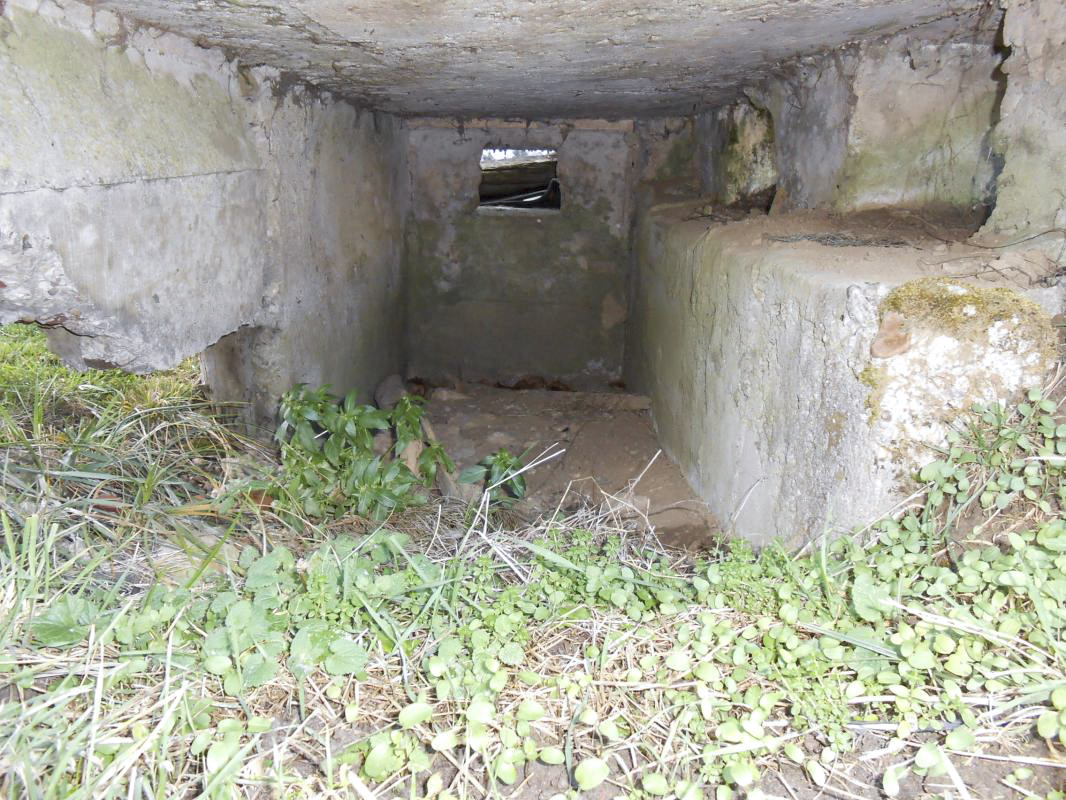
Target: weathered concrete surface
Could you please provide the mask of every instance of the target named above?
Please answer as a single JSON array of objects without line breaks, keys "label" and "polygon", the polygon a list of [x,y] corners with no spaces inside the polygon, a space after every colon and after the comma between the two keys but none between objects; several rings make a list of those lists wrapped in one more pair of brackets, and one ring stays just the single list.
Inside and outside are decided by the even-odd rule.
[{"label": "weathered concrete surface", "polygon": [[[169,366],[204,348],[207,379],[222,398],[247,400],[262,418],[297,380],[369,391],[383,375],[403,369],[421,377],[508,380],[534,375],[591,388],[623,378],[651,395],[662,441],[724,522],[750,538],[807,538],[824,528],[868,520],[898,497],[925,444],[940,440],[944,411],[1040,382],[1051,358],[1049,313],[1063,310],[1052,257],[944,244],[969,235],[972,225],[936,235],[945,208],[977,220],[995,202],[984,234],[996,244],[1066,225],[1063,9],[1051,0],[1007,0],[1007,94],[992,41],[997,15],[976,16],[971,0],[833,3],[828,0],[726,0],[713,4],[497,0],[361,4],[357,13],[339,0],[174,3],[162,0],[10,0],[0,3],[0,320],[37,320],[51,326],[53,344],[71,363],[143,370]],[[564,195],[561,211],[477,209],[478,156],[485,146],[557,148]],[[1041,280],[1043,311],[1008,295],[981,295],[957,283],[955,272]],[[414,115],[492,112],[492,120],[394,119],[308,89],[280,68],[376,106]],[[742,201],[777,187],[772,216],[720,225],[706,204]],[[119,8],[240,55],[243,64],[170,33],[133,24],[107,10]],[[946,322],[915,300],[927,290],[965,318]],[[877,207],[908,212],[870,221],[826,215]],[[499,119],[512,114],[572,121],[528,124]],[[703,191],[701,201],[654,205]],[[918,24],[903,35],[872,35]]]},{"label": "weathered concrete surface", "polygon": [[[46,18],[9,3],[0,29],[0,193],[0,322],[34,318],[77,336],[63,350],[75,363],[114,364],[133,371],[168,366],[203,348],[257,312],[257,296],[265,287],[266,233],[260,156],[247,130],[250,109],[231,100],[237,77],[216,54],[202,53],[178,37],[132,36],[125,52],[104,43],[122,24],[105,11],[97,21],[85,14]],[[210,295],[213,314],[198,313]],[[162,47],[171,51],[170,59],[157,58]],[[243,277],[233,266],[246,265]]]},{"label": "weathered concrete surface", "polygon": [[639,141],[636,168],[640,184],[655,184],[659,191],[692,195],[699,193],[699,178],[696,161],[700,151],[700,140],[695,118],[689,117],[642,119],[634,121],[634,131]]},{"label": "weathered concrete surface", "polygon": [[[706,191],[724,201],[751,188],[742,185],[756,176],[763,186],[776,168],[778,189],[774,211],[802,208],[860,209],[881,206],[973,208],[976,216],[990,204],[996,165],[989,136],[1002,86],[995,73],[1000,60],[985,23],[969,39],[944,43],[909,34],[863,43],[784,65],[769,80],[752,84],[746,90],[753,104],[770,112],[771,124],[758,123],[745,104],[705,114],[699,123],[703,138],[703,184]],[[773,165],[768,164],[761,143],[770,138],[774,143]]]},{"label": "weathered concrete surface", "polygon": [[847,148],[833,205],[840,210],[879,206],[968,208],[989,205],[994,166],[988,138],[1002,86],[995,75],[1001,58],[989,41],[937,43],[896,37],[891,40],[860,46],[851,89],[853,97]]},{"label": "weathered concrete surface", "polygon": [[[717,225],[693,217],[695,203],[653,207],[638,230],[639,286],[627,354],[627,382],[651,397],[660,440],[726,528],[761,544],[775,537],[797,544],[823,532],[865,522],[886,511],[907,491],[909,474],[944,433],[944,416],[976,399],[996,399],[1043,380],[1053,359],[1053,334],[1047,314],[1012,294],[1006,310],[998,303],[983,318],[979,300],[973,322],[959,328],[920,312],[907,317],[908,347],[885,358],[873,359],[870,348],[881,322],[881,304],[893,286],[942,271],[929,263],[944,245],[901,217],[889,219],[836,218],[812,211]],[[815,241],[772,239],[825,234],[848,234],[868,246],[828,247]],[[911,242],[906,246],[878,246],[885,234]],[[974,254],[973,248],[955,244],[944,258]]]},{"label": "weathered concrete surface", "polygon": [[[1046,309],[1013,289],[940,278],[923,278],[897,286],[881,302],[879,338],[894,337],[887,348],[870,347],[874,356],[859,378],[870,390],[866,400],[877,448],[877,464],[903,474],[929,460],[928,444],[944,445],[948,429],[943,409],[963,409],[978,401],[1014,399],[1022,388],[1040,387],[1057,358],[1057,338]],[[1052,275],[1055,265],[1046,262],[1044,272]],[[1049,299],[1036,292],[1036,299]]]},{"label": "weathered concrete surface", "polygon": [[[1043,251],[1010,252],[961,244],[994,206],[982,235],[993,243],[1066,225],[1063,135],[1064,52],[1060,4],[1010,3],[1005,35],[1017,42],[1003,78],[986,19],[971,36],[945,43],[908,34],[865,42],[781,66],[774,76],[746,88],[747,100],[698,116],[694,132],[702,201],[661,205],[671,195],[650,183],[638,192],[636,263],[626,364],[626,382],[651,396],[660,439],[726,526],[757,542],[777,536],[794,542],[876,518],[913,489],[912,473],[946,436],[946,417],[976,400],[1005,400],[1044,381],[1058,354],[1049,316],[1063,311],[1061,235],[1045,237]],[[776,185],[772,216],[717,226],[708,221],[740,218],[717,207],[743,201]],[[894,209],[861,220],[853,215],[862,209]],[[852,214],[839,218],[795,209],[821,209]],[[971,285],[990,276],[1008,285]],[[809,237],[830,233],[819,245]]]},{"label": "weathered concrete surface", "polygon": [[[407,257],[408,373],[425,378],[459,377],[468,380],[511,380],[531,376],[559,379],[575,387],[597,387],[620,377],[627,310],[631,157],[635,144],[630,125],[580,122],[568,126],[508,124],[497,121],[471,122],[458,129],[453,122],[410,122],[408,151],[412,184]],[[478,208],[479,156],[486,146],[518,148],[556,148],[563,197],[561,210]]]},{"label": "weathered concrete surface", "polygon": [[700,182],[700,193],[720,204],[731,205],[775,189],[779,179],[777,170],[773,118],[765,109],[757,108],[747,102],[739,102],[700,116],[696,122],[698,146],[697,165]]},{"label": "weathered concrete surface", "polygon": [[[299,379],[369,387],[401,362],[402,320],[389,309],[399,303],[405,188],[397,123],[297,87],[282,95],[276,72],[240,70],[217,51],[204,50],[177,36],[133,28],[111,13],[72,3],[62,11],[49,2],[32,14],[21,0],[6,4],[0,22],[0,230],[0,322],[35,320],[52,327],[53,346],[76,366],[117,366],[133,371],[170,367],[242,326],[255,327],[262,369],[243,363],[244,385],[275,396]],[[228,377],[215,368],[210,374],[217,387],[225,387]]]},{"label": "weathered concrete surface", "polygon": [[330,384],[341,394],[355,388],[366,402],[382,377],[402,369],[404,329],[402,263],[407,190],[402,131],[391,117],[359,112],[345,103],[323,102],[295,89],[271,113],[269,204],[276,227],[270,240],[271,270],[276,277],[260,300],[262,311],[253,322],[207,350],[204,360],[208,382],[220,397],[252,403],[255,419],[271,419],[279,396],[297,383]]},{"label": "weathered concrete surface", "polygon": [[205,43],[237,51],[245,62],[271,65],[378,108],[402,114],[552,118],[659,116],[685,114],[732,99],[737,86],[783,59],[833,48],[851,40],[970,12],[982,6],[980,0],[723,0],[708,2],[665,0],[409,0],[399,3],[389,0],[260,0],[254,3],[204,0],[195,3],[170,0],[100,0],[98,4]]},{"label": "weathered concrete surface", "polygon": [[1066,223],[1066,6],[1058,0],[1034,0],[1027,2],[1004,2],[1007,11],[1003,31],[1004,43],[1010,47],[1010,54],[1003,66],[1007,84],[994,133],[994,147],[1003,155],[1004,167],[998,177],[995,209],[982,232],[982,238],[988,243],[1007,243],[1057,228],[1056,235],[1046,240],[1047,247],[1061,259]]}]

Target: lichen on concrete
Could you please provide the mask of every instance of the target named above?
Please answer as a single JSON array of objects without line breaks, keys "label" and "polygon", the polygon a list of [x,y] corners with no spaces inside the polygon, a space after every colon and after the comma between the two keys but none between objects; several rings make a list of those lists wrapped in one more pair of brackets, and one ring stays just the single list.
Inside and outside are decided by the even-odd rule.
[{"label": "lichen on concrete", "polygon": [[989,149],[989,137],[1001,88],[995,74],[1000,58],[990,42],[927,42],[900,36],[881,43],[866,44],[857,48],[857,62],[852,83],[853,102],[846,155],[839,178],[835,207],[845,209],[881,206],[970,208],[992,204],[986,193],[995,164]]},{"label": "lichen on concrete", "polygon": [[[1053,335],[1047,313],[1027,298],[1004,286],[975,286],[929,277],[928,252],[913,246],[834,248],[780,235],[847,225],[847,219],[835,214],[808,212],[752,217],[731,224],[692,216],[693,201],[653,206],[639,221],[636,245],[639,284],[627,348],[627,382],[650,395],[660,440],[713,510],[739,534],[759,543],[778,537],[797,543],[827,530],[841,531],[888,511],[913,490],[913,471],[946,441],[947,419],[976,400],[1006,400],[1045,379],[1053,362]],[[910,329],[907,345],[880,359],[870,356],[881,314],[902,315]]]},{"label": "lichen on concrete", "polygon": [[778,182],[773,121],[770,113],[747,102],[740,102],[708,114],[701,121],[702,138],[699,144],[701,149],[701,188],[703,193],[718,204],[732,205],[773,189]]},{"label": "lichen on concrete", "polygon": [[[83,14],[49,18],[13,7],[0,17],[0,66],[6,79],[0,83],[0,141],[7,166],[0,170],[0,186],[4,191],[113,184],[135,179],[168,178],[255,169],[260,166],[260,156],[247,132],[251,120],[246,108],[231,99],[236,70],[205,51],[190,52],[187,42],[175,36],[128,35],[122,48],[110,46],[106,37],[95,29],[76,27]],[[172,70],[145,67],[148,48],[167,48],[183,55],[171,57]]]},{"label": "lichen on concrete", "polygon": [[901,314],[912,326],[925,328],[960,339],[985,341],[990,328],[997,322],[1009,322],[1012,329],[1040,343],[1042,351],[1054,346],[1055,335],[1048,314],[1039,305],[1010,288],[1002,286],[976,286],[939,278],[923,278],[896,287],[885,297],[881,305],[882,314],[891,311]]},{"label": "lichen on concrete", "polygon": [[878,466],[893,476],[901,491],[908,489],[911,475],[931,454],[930,448],[943,445],[952,417],[976,402],[1008,401],[1025,389],[1041,386],[1056,360],[1056,337],[1049,315],[1037,304],[1009,287],[980,287],[942,279],[920,279],[894,288],[881,303],[881,313],[895,312],[904,316],[911,329],[911,346],[902,353],[876,361],[878,376],[878,413],[874,422]]},{"label": "lichen on concrete", "polygon": [[886,388],[887,376],[883,368],[868,364],[858,376],[859,381],[867,388],[868,392],[864,401],[864,405],[868,412],[868,418],[870,425],[874,425],[880,416],[883,396]]}]

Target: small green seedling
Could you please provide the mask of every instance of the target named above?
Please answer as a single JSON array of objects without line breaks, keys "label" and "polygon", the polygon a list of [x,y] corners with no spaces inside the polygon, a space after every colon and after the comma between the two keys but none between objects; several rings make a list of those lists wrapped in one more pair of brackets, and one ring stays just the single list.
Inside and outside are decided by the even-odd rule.
[{"label": "small green seedling", "polygon": [[506,509],[525,496],[527,487],[524,475],[518,473],[522,470],[524,456],[515,456],[505,449],[501,449],[472,467],[463,470],[459,478],[461,483],[480,485],[489,490],[491,503]]}]

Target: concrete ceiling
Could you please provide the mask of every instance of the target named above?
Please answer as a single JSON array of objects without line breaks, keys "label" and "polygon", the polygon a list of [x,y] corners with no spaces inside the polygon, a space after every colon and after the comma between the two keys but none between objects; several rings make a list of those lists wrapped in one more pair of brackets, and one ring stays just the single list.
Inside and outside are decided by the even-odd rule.
[{"label": "concrete ceiling", "polygon": [[225,47],[247,63],[271,65],[369,106],[405,115],[520,117],[524,118],[633,117],[677,114],[719,103],[778,60],[831,48],[853,40],[942,20],[945,29],[987,3],[975,0],[254,0],[99,0],[96,4],[211,45]]}]

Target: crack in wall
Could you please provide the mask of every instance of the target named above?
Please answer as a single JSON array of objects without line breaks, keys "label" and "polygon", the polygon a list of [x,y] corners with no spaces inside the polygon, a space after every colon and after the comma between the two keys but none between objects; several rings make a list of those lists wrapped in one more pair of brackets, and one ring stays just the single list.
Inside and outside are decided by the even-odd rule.
[{"label": "crack in wall", "polygon": [[20,189],[6,190],[0,190],[0,196],[24,195],[44,191],[51,191],[60,193],[73,189],[108,189],[126,185],[160,183],[210,177],[236,175],[252,173],[266,173],[266,169],[262,167],[227,170],[220,170],[165,176],[138,176],[120,180],[103,182],[77,182],[62,186],[42,185]]}]

